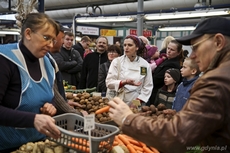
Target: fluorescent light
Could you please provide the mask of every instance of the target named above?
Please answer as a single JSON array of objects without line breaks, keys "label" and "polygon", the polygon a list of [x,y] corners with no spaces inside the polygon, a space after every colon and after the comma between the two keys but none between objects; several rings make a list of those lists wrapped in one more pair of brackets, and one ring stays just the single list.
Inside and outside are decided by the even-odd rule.
[{"label": "fluorescent light", "polygon": [[15,18],[15,14],[9,14],[5,15],[0,15],[0,20],[17,20]]},{"label": "fluorescent light", "polygon": [[77,36],[76,35],[75,39],[77,42],[81,41],[81,37]]},{"label": "fluorescent light", "polygon": [[184,18],[188,18],[203,17],[214,16],[229,15],[230,13],[229,9],[213,9],[211,10],[201,10],[197,11],[181,12],[167,13],[153,14],[149,14],[145,15],[145,19],[148,20],[158,20],[175,19]]},{"label": "fluorescent light", "polygon": [[196,28],[192,26],[186,26],[184,27],[165,27],[157,29],[160,31],[192,31]]},{"label": "fluorescent light", "polygon": [[7,31],[1,30],[0,33],[0,35],[19,35],[21,34],[17,31]]},{"label": "fluorescent light", "polygon": [[82,17],[76,18],[76,22],[122,22],[127,21],[125,22],[129,21],[132,21],[136,18],[129,16],[114,16],[112,17]]}]

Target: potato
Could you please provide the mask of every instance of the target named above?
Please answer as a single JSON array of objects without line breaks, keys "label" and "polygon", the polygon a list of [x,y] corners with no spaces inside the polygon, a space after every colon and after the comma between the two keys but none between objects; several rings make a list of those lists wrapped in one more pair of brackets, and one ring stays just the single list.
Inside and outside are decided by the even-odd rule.
[{"label": "potato", "polygon": [[164,104],[160,103],[157,107],[159,111],[162,111],[166,109],[166,106]]},{"label": "potato", "polygon": [[83,94],[79,93],[78,92],[77,97],[81,98],[79,97],[82,97],[82,95]]},{"label": "potato", "polygon": [[148,106],[142,106],[141,108],[142,112],[145,112],[150,111],[150,107]]},{"label": "potato", "polygon": [[90,95],[89,93],[84,93],[85,98],[87,99],[91,96]]},{"label": "potato", "polygon": [[43,152],[44,152],[45,147],[45,143],[41,141],[39,143],[38,141],[38,146],[42,153]]},{"label": "potato", "polygon": [[85,100],[81,99],[79,103],[82,104],[86,103],[85,102]]},{"label": "potato", "polygon": [[29,152],[33,150],[34,144],[35,143],[30,142],[26,144],[25,151],[29,151]]},{"label": "potato", "polygon": [[101,99],[98,100],[99,103],[103,103],[103,100]]},{"label": "potato", "polygon": [[107,98],[103,98],[104,103],[108,103],[109,101],[109,99]]},{"label": "potato", "polygon": [[64,148],[63,147],[59,145],[60,146],[55,147],[54,149],[54,153],[63,153],[64,152]]},{"label": "potato", "polygon": [[74,98],[73,93],[67,92],[66,94],[66,98],[69,99],[73,99]]},{"label": "potato", "polygon": [[153,112],[151,113],[156,113],[156,107],[154,105],[150,105],[150,110]]},{"label": "potato", "polygon": [[49,147],[45,147],[44,152],[45,153],[54,153],[53,149]]},{"label": "potato", "polygon": [[80,98],[76,96],[75,95],[74,100],[75,102],[79,102],[80,100]]}]

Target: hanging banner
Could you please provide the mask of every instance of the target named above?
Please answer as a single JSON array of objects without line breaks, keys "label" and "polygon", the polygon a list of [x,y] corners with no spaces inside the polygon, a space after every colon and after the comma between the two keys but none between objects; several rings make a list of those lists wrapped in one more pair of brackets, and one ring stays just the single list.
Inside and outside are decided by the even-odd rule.
[{"label": "hanging banner", "polygon": [[[152,31],[150,30],[143,30],[143,36],[148,37],[152,36]],[[135,29],[129,29],[130,33],[130,35],[137,35],[137,30]]]},{"label": "hanging banner", "polygon": [[103,29],[100,30],[100,35],[103,36],[117,36],[117,30]]},{"label": "hanging banner", "polygon": [[97,35],[98,37],[99,33],[99,28],[95,27],[91,27],[81,26],[77,26],[76,31],[80,31],[83,35]]}]

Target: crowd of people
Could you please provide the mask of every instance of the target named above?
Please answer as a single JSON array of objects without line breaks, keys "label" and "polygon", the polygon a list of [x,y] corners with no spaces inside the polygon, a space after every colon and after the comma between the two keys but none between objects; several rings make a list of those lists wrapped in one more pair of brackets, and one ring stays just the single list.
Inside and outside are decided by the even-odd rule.
[{"label": "crowd of people", "polygon": [[[52,19],[44,13],[29,13],[26,18],[21,20],[21,38],[19,42],[0,46],[0,72],[0,109],[2,113],[0,120],[0,152],[8,152],[30,141],[32,142],[43,140],[47,137],[60,138],[60,132],[55,125],[52,116],[70,112],[85,115],[85,112],[79,112],[71,107],[75,105],[66,99],[63,84],[64,80],[80,89],[96,87],[98,92],[104,93],[110,100],[110,116],[121,128],[124,133],[158,149],[162,152],[185,152],[186,146],[199,145],[230,145],[230,126],[229,122],[230,116],[228,110],[230,106],[227,102],[230,89],[226,82],[230,79],[228,75],[230,42],[230,21],[224,18],[216,18],[208,19],[199,24],[191,35],[176,39],[171,36],[166,37],[162,44],[160,52],[157,46],[151,45],[147,37],[130,35],[124,38],[123,44],[114,44],[110,45],[106,36],[99,36],[96,41],[96,51],[85,54],[92,40],[87,36],[83,36],[80,42],[74,45],[74,35],[68,28],[64,28],[59,22]],[[159,120],[155,121],[133,113],[129,107],[134,107],[134,100],[139,102],[139,106],[164,104],[169,109],[175,109],[178,113],[170,120]],[[192,45],[192,52],[190,57],[183,57],[188,55],[188,51],[184,52],[182,45]],[[212,125],[207,126],[210,122]]]}]

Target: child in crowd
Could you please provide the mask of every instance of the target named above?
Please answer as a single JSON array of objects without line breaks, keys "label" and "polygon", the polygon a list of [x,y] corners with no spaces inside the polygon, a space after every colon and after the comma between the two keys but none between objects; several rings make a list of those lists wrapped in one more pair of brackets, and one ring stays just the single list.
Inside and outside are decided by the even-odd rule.
[{"label": "child in crowd", "polygon": [[160,56],[160,54],[157,47],[155,46],[147,45],[146,47],[147,51],[146,55],[144,57],[150,64],[150,66],[152,70],[153,73],[155,69],[155,68],[163,62],[166,58],[166,54],[161,54]]},{"label": "child in crowd", "polygon": [[171,109],[174,100],[177,87],[178,83],[180,80],[180,73],[179,69],[171,68],[165,71],[164,81],[165,85],[163,87],[159,89],[155,99],[154,104],[156,106],[161,103],[165,105],[168,109]]},{"label": "child in crowd", "polygon": [[190,92],[189,92],[195,82],[198,78],[200,73],[199,68],[196,62],[193,60],[189,58],[186,58],[183,63],[183,65],[181,69],[181,74],[183,78],[183,80],[179,85],[177,89],[177,90],[174,102],[173,103],[173,109],[177,110],[175,111],[180,111],[186,102],[187,100],[190,96]]}]

